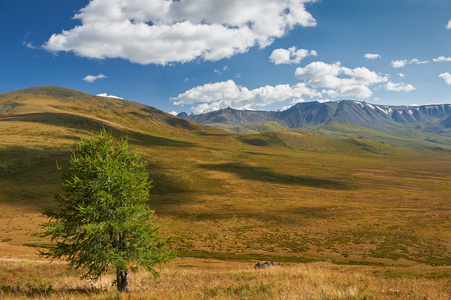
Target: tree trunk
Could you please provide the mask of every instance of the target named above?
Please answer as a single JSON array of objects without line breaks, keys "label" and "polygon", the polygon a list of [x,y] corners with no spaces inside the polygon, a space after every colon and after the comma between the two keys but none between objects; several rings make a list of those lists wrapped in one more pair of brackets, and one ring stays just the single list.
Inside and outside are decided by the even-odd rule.
[{"label": "tree trunk", "polygon": [[128,268],[126,268],[125,271],[116,270],[117,280],[117,290],[121,292],[130,292],[129,285],[128,287],[129,281],[129,277]]}]

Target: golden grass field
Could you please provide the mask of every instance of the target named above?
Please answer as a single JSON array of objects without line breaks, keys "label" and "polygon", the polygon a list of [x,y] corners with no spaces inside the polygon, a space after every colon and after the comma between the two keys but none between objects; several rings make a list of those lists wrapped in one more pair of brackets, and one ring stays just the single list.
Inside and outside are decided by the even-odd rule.
[{"label": "golden grass field", "polygon": [[[78,272],[66,271],[63,263],[50,265],[37,261],[36,248],[50,243],[36,236],[44,220],[40,214],[43,208],[53,205],[52,194],[59,191],[60,182],[56,162],[66,168],[71,149],[80,139],[105,127],[117,136],[127,136],[134,149],[142,153],[147,162],[154,186],[149,203],[165,236],[174,235],[173,248],[178,251],[180,258],[163,269],[161,278],[153,281],[148,274],[140,273],[131,284],[133,298],[186,299],[201,298],[233,299],[237,298],[312,299],[449,299],[451,292],[451,213],[451,152],[443,149],[418,149],[395,147],[365,139],[326,139],[302,133],[280,131],[259,135],[235,135],[182,120],[136,103],[97,97],[65,89],[42,88],[0,95],[0,105],[10,102],[22,104],[0,115],[0,264],[0,297],[82,298],[86,296],[102,299],[116,295],[106,283],[95,286],[77,279]],[[280,261],[284,266],[266,270],[253,270],[252,266],[258,261]]]},{"label": "golden grass field", "polygon": [[414,267],[388,267],[336,265],[326,262],[319,262],[303,264],[297,263],[290,263],[263,270],[254,270],[249,262],[235,262],[206,259],[178,258],[163,269],[159,278],[155,279],[150,273],[140,272],[131,276],[132,293],[124,295],[117,293],[111,283],[115,275],[107,274],[96,282],[78,280],[80,272],[67,269],[65,264],[61,262],[30,261],[21,259],[0,261],[1,273],[0,298],[67,299],[211,299],[449,299],[450,293],[449,267],[418,266]]}]

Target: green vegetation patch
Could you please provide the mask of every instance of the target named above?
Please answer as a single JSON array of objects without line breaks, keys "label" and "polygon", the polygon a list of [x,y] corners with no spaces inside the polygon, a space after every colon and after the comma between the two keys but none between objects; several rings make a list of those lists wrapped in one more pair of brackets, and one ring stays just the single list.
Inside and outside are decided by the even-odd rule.
[{"label": "green vegetation patch", "polygon": [[24,105],[23,103],[11,102],[8,102],[4,103],[0,103],[0,114],[4,114],[9,112],[13,110],[15,108]]}]

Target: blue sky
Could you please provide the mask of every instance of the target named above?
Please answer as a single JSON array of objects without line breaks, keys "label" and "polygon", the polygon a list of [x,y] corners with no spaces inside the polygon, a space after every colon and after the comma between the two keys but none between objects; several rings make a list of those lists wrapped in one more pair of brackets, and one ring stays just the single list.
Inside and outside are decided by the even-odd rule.
[{"label": "blue sky", "polygon": [[73,0],[69,1],[53,0],[0,0],[0,93],[35,86],[59,86],[71,88],[97,95],[115,96],[149,105],[167,112],[202,112],[230,106],[236,108],[274,110],[284,109],[298,102],[352,99],[378,104],[401,105],[440,103],[451,103],[451,1],[447,0],[214,0]]}]

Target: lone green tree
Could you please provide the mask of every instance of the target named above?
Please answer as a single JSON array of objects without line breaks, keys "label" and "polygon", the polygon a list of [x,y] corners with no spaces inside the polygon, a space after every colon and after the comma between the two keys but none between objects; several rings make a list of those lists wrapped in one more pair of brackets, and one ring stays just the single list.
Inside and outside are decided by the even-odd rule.
[{"label": "lone green tree", "polygon": [[99,134],[80,142],[73,151],[70,161],[71,169],[62,175],[64,196],[56,195],[57,208],[44,210],[43,214],[50,219],[43,226],[43,236],[49,237],[56,242],[54,247],[40,252],[43,256],[54,259],[66,259],[71,267],[84,269],[83,279],[97,279],[110,269],[116,270],[116,281],[117,289],[122,292],[129,292],[129,271],[134,272],[141,266],[152,273],[155,277],[159,275],[154,266],[169,261],[176,255],[166,247],[171,238],[165,239],[159,236],[159,226],[151,222],[154,211],[148,209],[146,204],[151,186],[148,174],[145,169],[146,163],[140,161],[140,155],[132,151],[126,140],[116,140],[104,130]]}]

